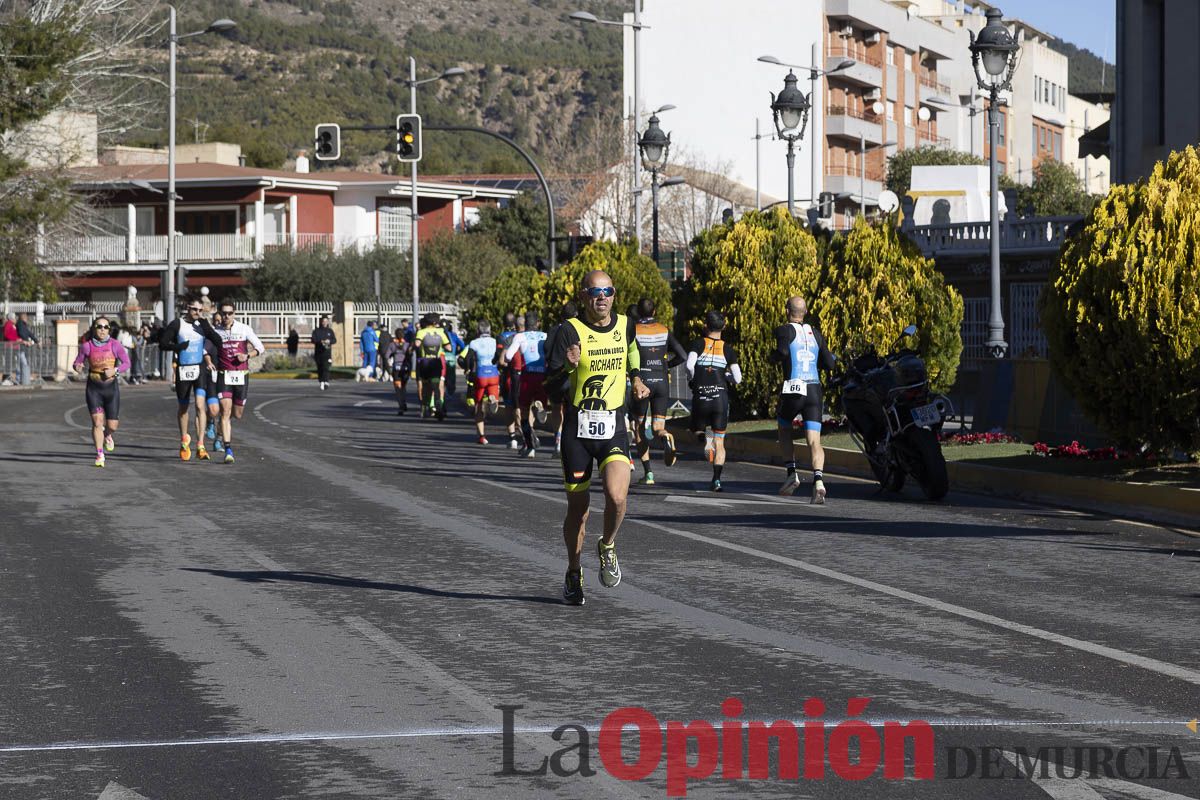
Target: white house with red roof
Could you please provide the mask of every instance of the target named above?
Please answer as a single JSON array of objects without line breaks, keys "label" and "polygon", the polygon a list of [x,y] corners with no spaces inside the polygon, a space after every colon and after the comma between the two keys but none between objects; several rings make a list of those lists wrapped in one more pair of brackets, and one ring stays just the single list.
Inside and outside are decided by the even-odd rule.
[{"label": "white house with red roof", "polygon": [[[407,253],[411,242],[410,185],[408,177],[348,171],[281,171],[213,163],[178,163],[176,170],[176,252],[178,265],[186,270],[188,291],[202,286],[232,288],[245,284],[245,271],[256,267],[265,253],[274,248],[370,249],[379,245]],[[87,230],[73,235],[44,237],[38,248],[39,263],[55,274],[71,300],[113,300],[125,298],[126,287],[134,286],[152,302],[157,299],[167,264],[167,165],[159,163],[89,166],[71,170],[75,189],[90,196],[97,214]],[[515,189],[466,184],[436,177],[421,178],[417,185],[421,241],[442,232],[463,230],[481,206],[497,206],[521,192]]]}]

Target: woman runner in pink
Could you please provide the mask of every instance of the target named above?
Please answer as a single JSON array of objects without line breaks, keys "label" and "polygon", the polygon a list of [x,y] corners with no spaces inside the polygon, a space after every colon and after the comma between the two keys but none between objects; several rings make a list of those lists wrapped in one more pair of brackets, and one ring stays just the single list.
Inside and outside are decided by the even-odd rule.
[{"label": "woman runner in pink", "polygon": [[85,391],[86,404],[93,423],[92,431],[96,452],[95,467],[105,467],[105,452],[112,452],[115,448],[113,434],[118,427],[119,409],[119,399],[118,372],[129,372],[131,366],[126,348],[110,335],[110,321],[102,315],[94,321],[88,337],[81,345],[72,367],[76,370],[87,364],[87,381]]}]

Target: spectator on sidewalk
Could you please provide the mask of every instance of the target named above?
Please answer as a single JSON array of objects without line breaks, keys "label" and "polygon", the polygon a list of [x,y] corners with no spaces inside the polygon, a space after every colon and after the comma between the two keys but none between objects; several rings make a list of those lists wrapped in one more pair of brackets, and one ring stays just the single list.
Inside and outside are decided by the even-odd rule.
[{"label": "spectator on sidewalk", "polygon": [[12,385],[18,375],[8,370],[15,370],[16,354],[19,347],[20,338],[17,332],[15,314],[9,313],[4,322],[2,335],[3,347],[3,368],[0,372],[4,373],[0,378],[4,385]]},{"label": "spectator on sidewalk", "polygon": [[294,359],[298,356],[299,342],[299,335],[293,326],[290,330],[286,340],[287,351],[290,358]]},{"label": "spectator on sidewalk", "polygon": [[30,367],[28,356],[34,347],[38,345],[39,341],[28,321],[28,315],[23,312],[19,315],[16,325],[17,334],[20,341],[18,353],[20,385],[29,385],[31,381]]},{"label": "spectator on sidewalk", "polygon": [[133,334],[128,327],[122,327],[117,335],[118,343],[125,347],[131,366],[129,380],[130,384],[138,384],[140,370],[138,366],[137,349],[137,339]]},{"label": "spectator on sidewalk", "polygon": [[376,329],[376,324],[375,320],[369,320],[360,335],[360,346],[362,354],[362,367],[371,369],[371,377],[377,377],[375,373],[377,367],[379,338]]},{"label": "spectator on sidewalk", "polygon": [[333,347],[337,342],[336,336],[330,325],[329,316],[322,316],[319,321],[319,326],[311,333],[311,341],[314,347],[314,358],[317,368],[319,385],[321,390],[327,389],[330,379],[330,369]]}]

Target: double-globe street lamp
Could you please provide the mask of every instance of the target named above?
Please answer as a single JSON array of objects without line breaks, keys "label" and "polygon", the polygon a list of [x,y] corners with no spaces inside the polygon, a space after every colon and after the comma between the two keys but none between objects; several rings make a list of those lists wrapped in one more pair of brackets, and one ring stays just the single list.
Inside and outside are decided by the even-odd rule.
[{"label": "double-globe street lamp", "polygon": [[[831,69],[822,69],[814,66],[817,60],[817,47],[814,43],[811,56],[813,63],[809,65],[793,64],[784,62],[772,55],[763,55],[757,58],[759,62],[796,69],[807,70],[809,74],[810,88],[809,98],[810,103],[817,96],[817,81],[821,77],[843,71],[857,65],[856,61],[852,59],[843,59]],[[816,204],[818,195],[818,148],[815,144],[811,151],[810,202]],[[760,138],[756,129],[756,139]],[[793,207],[789,203],[789,211]]]},{"label": "double-globe street lamp", "polygon": [[972,32],[970,48],[972,63],[979,87],[989,93],[988,117],[989,133],[991,295],[991,306],[986,347],[994,358],[1003,358],[1009,346],[1004,338],[1004,323],[1001,311],[997,147],[998,143],[1000,92],[1010,89],[1019,60],[1020,44],[1004,25],[1002,12],[994,7],[986,12],[987,23],[977,36]]},{"label": "double-globe street lamp", "polygon": [[176,298],[176,285],[181,292],[185,287],[185,277],[181,272],[177,277],[176,236],[176,190],[176,64],[178,43],[182,40],[210,33],[224,33],[236,27],[236,22],[226,18],[215,20],[206,29],[178,35],[176,24],[177,11],[173,5],[169,5],[169,66],[168,153],[167,226],[168,230],[167,247],[167,272],[165,279],[163,322],[168,323],[175,312]]},{"label": "double-globe street lamp", "polygon": [[[632,22],[601,19],[589,12],[579,11],[570,14],[569,18],[578,21],[612,26],[632,28],[633,37],[633,74],[634,79],[633,135],[636,136],[641,124],[641,50],[640,35],[642,30],[651,28],[642,24],[641,17],[643,0],[633,0]],[[642,214],[641,195],[636,189],[641,185],[640,162],[635,151],[633,154],[632,185],[635,189],[633,200],[633,232],[641,247],[641,218]]]},{"label": "double-globe street lamp", "polygon": [[[659,262],[659,214],[658,191],[660,187],[678,185],[685,181],[681,178],[670,178],[660,183],[658,177],[667,160],[671,143],[669,133],[663,133],[657,114],[675,107],[667,104],[659,108],[650,117],[647,130],[639,137],[638,144],[644,167],[651,172],[652,210],[652,257],[656,266]],[[640,197],[640,186],[636,191],[635,197]]]}]

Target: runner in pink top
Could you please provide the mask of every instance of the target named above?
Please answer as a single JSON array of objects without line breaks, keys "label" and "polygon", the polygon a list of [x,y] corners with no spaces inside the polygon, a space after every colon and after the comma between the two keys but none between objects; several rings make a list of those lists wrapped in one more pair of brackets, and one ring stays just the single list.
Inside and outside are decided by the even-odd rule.
[{"label": "runner in pink top", "polygon": [[87,381],[85,391],[86,404],[93,422],[92,434],[96,450],[95,467],[105,467],[105,452],[112,452],[116,446],[112,436],[119,424],[119,388],[117,376],[119,372],[129,372],[131,366],[126,348],[110,335],[111,324],[106,317],[101,316],[94,321],[89,336],[81,345],[73,364],[73,369],[77,370],[86,365],[87,369]]}]

